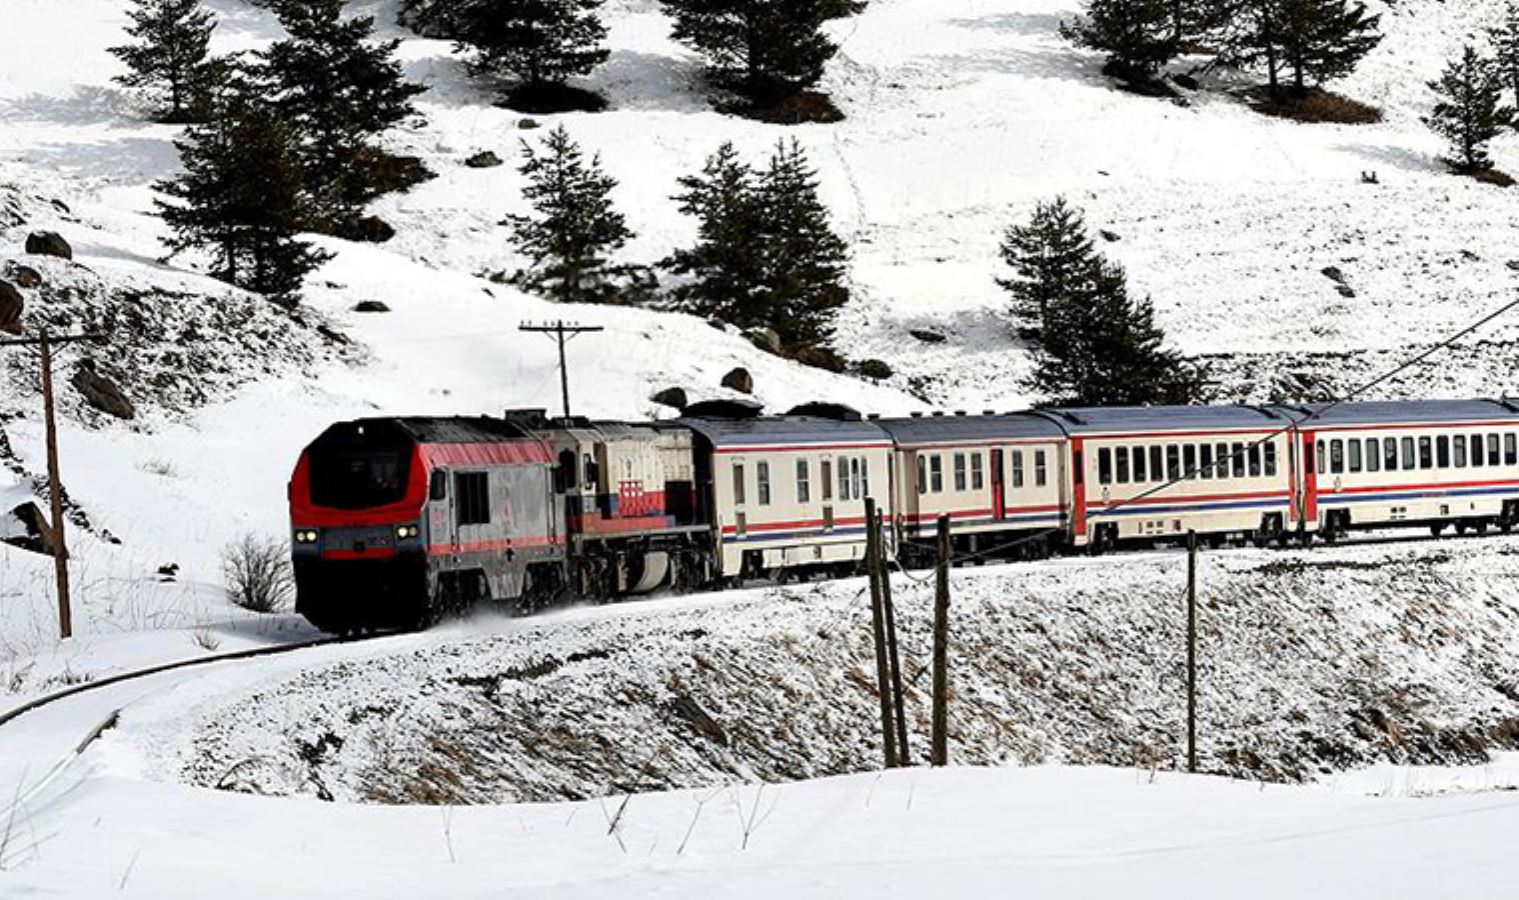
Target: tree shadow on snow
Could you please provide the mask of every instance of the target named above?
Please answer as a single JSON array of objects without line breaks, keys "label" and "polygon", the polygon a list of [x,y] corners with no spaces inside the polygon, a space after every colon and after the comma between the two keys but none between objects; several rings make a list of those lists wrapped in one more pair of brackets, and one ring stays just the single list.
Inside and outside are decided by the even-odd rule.
[{"label": "tree shadow on snow", "polygon": [[1333,147],[1334,150],[1347,153],[1396,170],[1423,174],[1448,172],[1447,167],[1435,156],[1401,147],[1394,147],[1369,144],[1340,144]]},{"label": "tree shadow on snow", "polygon": [[1024,13],[1005,13],[972,18],[951,19],[948,23],[952,26],[974,30],[982,30],[1024,35],[1051,35],[1058,36],[1062,17],[1056,14]]},{"label": "tree shadow on snow", "polygon": [[137,128],[147,124],[144,111],[129,94],[117,89],[94,85],[77,86],[67,97],[42,94],[30,94],[11,100],[0,100],[0,122],[17,123],[42,123],[69,126],[107,125]]},{"label": "tree shadow on snow", "polygon": [[701,112],[711,109],[704,92],[702,67],[693,59],[625,50],[614,50],[607,62],[594,71],[588,79],[590,86],[606,95],[613,109],[645,111]]},{"label": "tree shadow on snow", "polygon": [[76,143],[46,143],[37,145],[27,151],[21,158],[79,179],[106,180],[114,187],[129,187],[151,184],[167,172],[177,170],[179,163],[178,152],[170,140],[139,137],[119,138]]},{"label": "tree shadow on snow", "polygon": [[1034,78],[1057,79],[1107,85],[1109,81],[1101,72],[1101,60],[1064,40],[1059,34],[1060,17],[1052,14],[1009,13],[973,19],[957,19],[950,23],[963,28],[1042,38],[1046,39],[1037,43],[1027,41],[978,49],[972,52],[933,56],[934,63],[956,72],[1003,74]]}]

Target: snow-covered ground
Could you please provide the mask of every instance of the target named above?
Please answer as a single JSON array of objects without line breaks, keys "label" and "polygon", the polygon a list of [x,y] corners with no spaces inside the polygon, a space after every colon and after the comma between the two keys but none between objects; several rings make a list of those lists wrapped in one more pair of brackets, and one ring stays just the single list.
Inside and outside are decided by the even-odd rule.
[{"label": "snow-covered ground", "polygon": [[[5,0],[0,23],[0,263],[20,259],[27,232],[55,228],[75,245],[75,264],[30,259],[53,293],[27,295],[33,314],[71,328],[132,310],[114,346],[66,351],[59,384],[86,355],[119,374],[139,413],[129,424],[101,417],[64,387],[62,453],[72,510],[77,639],[55,642],[49,561],[0,544],[0,706],[54,687],[150,662],[312,637],[296,618],[235,612],[220,591],[219,548],[241,532],[284,533],[284,484],[299,447],[334,419],[376,412],[448,414],[556,404],[555,349],[517,324],[561,317],[606,327],[571,347],[576,412],[624,419],[666,414],[648,395],[677,384],[699,399],[730,395],[719,379],[742,364],[771,410],[823,397],[875,412],[1022,406],[1026,354],[1010,335],[995,278],[1000,230],[1055,193],[1079,203],[1181,349],[1211,357],[1225,394],[1259,398],[1292,383],[1346,385],[1508,299],[1519,284],[1519,227],[1510,193],[1447,176],[1421,117],[1442,62],[1499,9],[1487,0],[1371,0],[1387,39],[1338,90],[1384,109],[1376,126],[1305,126],[1250,113],[1223,75],[1179,105],[1118,93],[1055,30],[1077,0],[882,0],[831,27],[842,48],[823,85],[849,116],[840,125],[779,128],[717,115],[701,95],[696,58],[673,42],[656,0],[608,0],[613,58],[589,80],[613,101],[608,113],[555,117],[621,181],[615,197],[638,235],[625,259],[652,264],[694,233],[669,196],[722,140],[757,160],[785,136],[806,146],[853,259],[854,299],[840,322],[845,357],[886,359],[897,373],[882,386],[793,366],[690,317],[631,308],[557,308],[480,276],[519,265],[498,221],[523,206],[515,167],[467,169],[462,160],[487,148],[512,162],[519,140],[541,136],[467,79],[453,49],[392,27],[396,0],[358,1],[401,46],[426,122],[393,138],[440,177],[374,208],[399,234],[379,247],[321,241],[333,253],[293,316],[197,275],[192,258],[164,261],[151,184],[175,170],[174,129],[143,122],[140,105],[111,82],[125,18],[122,0]],[[963,763],[1132,762],[1134,769],[974,769],[792,781],[872,766],[868,655],[858,584],[768,590],[569,613],[536,623],[477,621],[448,631],[208,669],[98,694],[0,730],[0,797],[35,781],[83,732],[120,705],[123,719],[53,786],[0,822],[0,895],[264,896],[297,883],[302,895],[827,896],[948,890],[1064,896],[1486,895],[1513,884],[1504,841],[1517,823],[1512,757],[1469,768],[1408,768],[1406,761],[1468,761],[1514,741],[1516,608],[1511,540],[1292,554],[1219,555],[1206,626],[1204,757],[1210,770],[1294,779],[1380,758],[1379,767],[1289,788],[1156,773],[1176,761],[1179,566],[1174,556],[1055,563],[956,576],[967,600],[956,752]],[[384,775],[448,756],[422,733],[465,733],[465,715],[501,726],[504,710],[528,722],[564,720],[520,769],[454,784]],[[23,351],[0,350],[0,512],[35,496],[44,453],[34,366]],[[1511,394],[1516,320],[1504,320],[1383,391],[1413,396]],[[356,800],[602,797],[577,803],[386,809],[205,791],[235,767],[225,787]],[[279,36],[272,16],[242,0],[203,0],[218,16],[217,51],[257,47]],[[542,762],[557,753],[579,760],[590,734],[641,775]],[[926,634],[920,589],[899,584],[914,673]],[[1498,164],[1519,172],[1519,137],[1496,142]],[[677,759],[649,772],[644,739],[662,742]],[[617,776],[639,788],[701,787],[620,799]],[[1326,267],[1340,268],[1355,296],[1341,296]],[[360,300],[382,300],[391,313],[354,313]]]}]

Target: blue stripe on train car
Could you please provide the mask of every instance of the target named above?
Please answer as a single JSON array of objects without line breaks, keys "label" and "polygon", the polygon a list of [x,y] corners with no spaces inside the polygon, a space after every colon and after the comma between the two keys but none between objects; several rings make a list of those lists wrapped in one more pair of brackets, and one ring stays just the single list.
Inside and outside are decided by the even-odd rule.
[{"label": "blue stripe on train car", "polygon": [[1434,499],[1449,497],[1496,495],[1512,495],[1519,496],[1519,487],[1501,487],[1442,490],[1436,488],[1414,491],[1388,492],[1371,492],[1352,495],[1320,494],[1318,501],[1320,505],[1342,504],[1397,500]]},{"label": "blue stripe on train car", "polygon": [[1091,508],[1088,513],[1088,518],[1141,515],[1181,512],[1209,512],[1234,509],[1287,507],[1290,500],[1286,497],[1257,500],[1218,502],[1195,504],[1174,504],[1131,506],[1115,509]]}]

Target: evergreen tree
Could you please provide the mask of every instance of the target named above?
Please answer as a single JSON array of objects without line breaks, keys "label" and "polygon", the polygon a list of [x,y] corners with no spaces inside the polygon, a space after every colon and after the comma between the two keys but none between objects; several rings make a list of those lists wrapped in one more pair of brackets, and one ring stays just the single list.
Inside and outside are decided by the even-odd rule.
[{"label": "evergreen tree", "polygon": [[698,240],[692,248],[675,251],[662,265],[671,272],[691,279],[670,292],[684,308],[703,315],[714,316],[742,327],[768,326],[768,320],[756,314],[764,282],[764,270],[757,247],[761,212],[755,194],[755,172],[740,160],[732,143],[724,143],[706,162],[700,175],[680,178],[682,193],[676,196],[680,211],[698,219]]},{"label": "evergreen tree", "polygon": [[1176,56],[1180,42],[1174,0],[1089,0],[1085,18],[1071,24],[1061,23],[1062,35],[1080,46],[1108,53],[1109,60],[1105,72],[1116,77],[1139,81],[1152,81],[1159,69]]},{"label": "evergreen tree", "polygon": [[212,275],[240,287],[287,301],[296,295],[305,276],[328,257],[297,238],[306,219],[302,172],[291,127],[265,104],[237,92],[218,104],[209,123],[191,126],[176,144],[185,171],[155,187],[174,202],[155,201],[160,214],[174,234],[167,243],[174,252],[204,248],[213,254]]},{"label": "evergreen tree", "polygon": [[1446,161],[1456,173],[1473,174],[1489,171],[1493,166],[1486,147],[1514,117],[1514,109],[1503,106],[1501,80],[1492,62],[1484,58],[1471,46],[1466,46],[1460,59],[1449,64],[1440,79],[1428,85],[1440,98],[1425,123],[1449,142],[1451,152]]},{"label": "evergreen tree", "polygon": [[1319,83],[1349,74],[1382,39],[1378,30],[1380,16],[1368,15],[1366,7],[1358,2],[1352,4],[1344,0],[1280,0],[1281,59],[1285,70],[1291,73],[1294,93],[1305,97],[1310,80]]},{"label": "evergreen tree", "polygon": [[838,0],[662,0],[667,11],[674,19],[673,37],[705,56],[714,79],[758,101],[770,101],[814,84],[822,77],[826,63],[839,49],[821,31],[824,22],[838,13]]},{"label": "evergreen tree", "polygon": [[132,23],[125,31],[136,41],[131,44],[110,48],[111,52],[131,70],[115,80],[128,88],[148,88],[163,94],[168,107],[161,115],[162,122],[183,123],[198,118],[199,107],[209,87],[207,66],[210,36],[216,26],[212,14],[199,6],[197,0],[135,0],[135,8],[127,13]]},{"label": "evergreen tree", "polygon": [[831,228],[827,209],[818,195],[816,175],[797,141],[779,144],[759,182],[755,197],[759,215],[765,290],[760,302],[768,325],[776,331],[785,346],[796,348],[825,347],[830,341],[834,315],[850,296],[846,285],[847,245]]},{"label": "evergreen tree", "polygon": [[619,271],[609,265],[608,255],[624,245],[633,236],[622,215],[613,208],[610,195],[617,182],[602,172],[598,155],[587,162],[562,125],[547,134],[541,152],[522,142],[523,162],[519,170],[529,181],[523,193],[535,212],[532,216],[509,216],[506,221],[519,250],[531,259],[531,267],[518,272],[513,281],[523,287],[563,303],[606,302],[614,298],[615,290],[610,281]]},{"label": "evergreen tree", "polygon": [[605,44],[607,32],[598,15],[601,0],[465,0],[453,15],[461,48],[475,51],[469,66],[474,73],[503,77],[515,83],[507,99],[515,105],[552,111],[555,97],[566,95],[564,84],[571,77],[587,75],[610,56]]},{"label": "evergreen tree", "polygon": [[276,9],[289,35],[260,54],[264,75],[270,82],[272,103],[299,136],[306,183],[317,190],[314,200],[318,217],[328,220],[352,215],[360,206],[392,186],[382,170],[388,159],[372,142],[382,133],[416,114],[411,100],[426,89],[405,81],[395,55],[399,41],[375,42],[371,16],[342,20],[343,0],[284,0]]},{"label": "evergreen tree", "polygon": [[[1507,81],[1516,103],[1519,103],[1519,2],[1509,0],[1501,22],[1489,30],[1488,34],[1495,53],[1496,63]],[[1519,121],[1515,121],[1515,126],[1519,128]]]},{"label": "evergreen tree", "polygon": [[[1011,294],[1013,315],[1018,320],[1021,337],[1037,340],[1050,329],[1046,327],[1050,310],[1062,301],[1088,288],[1098,257],[1087,234],[1087,227],[1080,212],[1068,204],[1062,196],[1051,201],[1038,203],[1029,223],[1008,227],[1001,248],[1002,259],[1015,271],[1012,278],[998,279],[998,283]],[[1058,338],[1058,332],[1052,332],[1052,338]]]}]

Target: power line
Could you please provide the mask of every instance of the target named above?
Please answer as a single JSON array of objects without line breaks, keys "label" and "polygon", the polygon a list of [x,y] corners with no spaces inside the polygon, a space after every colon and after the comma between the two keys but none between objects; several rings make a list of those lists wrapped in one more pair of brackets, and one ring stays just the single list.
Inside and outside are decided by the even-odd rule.
[{"label": "power line", "polygon": [[587,333],[599,332],[605,329],[601,326],[586,326],[565,322],[561,320],[551,324],[535,325],[524,323],[519,326],[519,331],[553,335],[557,341],[563,405],[563,415],[567,420],[570,416],[569,391],[565,345],[575,337]]}]

